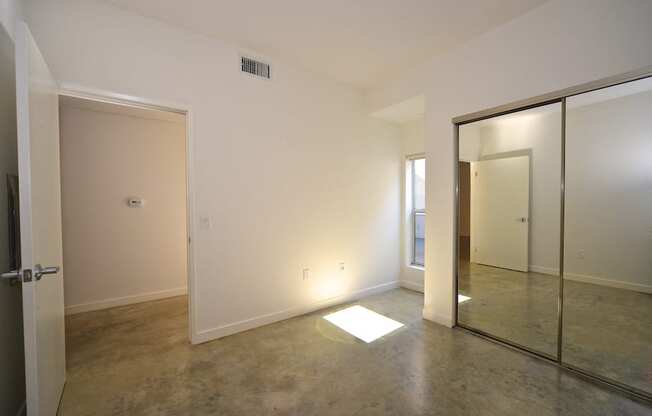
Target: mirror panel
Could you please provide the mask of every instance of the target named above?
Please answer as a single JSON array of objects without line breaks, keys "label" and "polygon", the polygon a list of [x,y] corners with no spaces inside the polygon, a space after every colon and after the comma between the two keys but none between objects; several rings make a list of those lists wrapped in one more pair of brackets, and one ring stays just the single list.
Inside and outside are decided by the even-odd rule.
[{"label": "mirror panel", "polygon": [[564,285],[564,311],[562,361],[567,364],[652,394],[652,77],[571,97],[567,99]]},{"label": "mirror panel", "polygon": [[460,324],[552,358],[557,356],[561,206],[560,202],[561,160],[561,103],[555,103],[459,126],[458,320]]}]

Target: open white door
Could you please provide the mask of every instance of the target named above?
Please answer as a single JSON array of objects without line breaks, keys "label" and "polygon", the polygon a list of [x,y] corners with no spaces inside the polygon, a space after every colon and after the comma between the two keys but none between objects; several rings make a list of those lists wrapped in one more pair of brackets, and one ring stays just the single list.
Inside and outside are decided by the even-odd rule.
[{"label": "open white door", "polygon": [[18,157],[20,208],[23,307],[25,355],[27,416],[55,416],[65,381],[65,342],[63,293],[62,258],[62,246],[59,147],[59,127],[57,86],[43,58],[26,25],[20,21],[16,30],[16,80],[17,102]]},{"label": "open white door", "polygon": [[513,157],[471,162],[471,195],[470,260],[475,263],[528,272],[529,205],[529,183],[530,179],[529,156]]}]

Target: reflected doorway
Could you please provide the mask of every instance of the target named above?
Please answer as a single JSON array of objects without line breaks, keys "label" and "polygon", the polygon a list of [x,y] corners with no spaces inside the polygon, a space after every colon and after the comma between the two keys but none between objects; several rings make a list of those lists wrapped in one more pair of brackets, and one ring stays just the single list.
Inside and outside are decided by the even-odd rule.
[{"label": "reflected doorway", "polygon": [[561,103],[555,103],[465,124],[459,127],[459,195],[458,324],[497,338],[544,356],[555,359],[558,347],[558,324],[560,220],[559,190],[561,166]]},{"label": "reflected doorway", "polygon": [[467,262],[470,260],[470,189],[470,162],[464,161],[458,162],[459,185],[459,234],[458,238],[459,250],[459,255],[460,261]]}]

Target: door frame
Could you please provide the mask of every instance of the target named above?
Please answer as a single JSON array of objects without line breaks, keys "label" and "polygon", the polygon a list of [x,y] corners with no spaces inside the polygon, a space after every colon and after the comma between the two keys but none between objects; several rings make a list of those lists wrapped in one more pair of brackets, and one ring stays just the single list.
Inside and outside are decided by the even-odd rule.
[{"label": "door frame", "polygon": [[186,185],[186,215],[187,279],[188,311],[189,323],[188,327],[190,344],[199,344],[200,342],[196,325],[197,319],[196,290],[197,286],[196,277],[196,253],[194,239],[195,219],[194,210],[195,204],[194,197],[193,174],[192,170],[194,151],[193,118],[194,114],[189,104],[159,100],[109,91],[90,88],[72,84],[59,83],[59,96],[63,96],[144,109],[169,112],[184,115],[186,123],[185,147],[186,151],[185,165]]},{"label": "door frame", "polygon": [[500,152],[483,155],[476,161],[468,161],[460,159],[460,162],[465,162],[469,163],[483,161],[500,159],[523,156],[528,156],[529,160],[529,185],[528,208],[528,219],[527,223],[528,231],[528,269],[530,262],[530,255],[532,252],[532,229],[531,227],[533,190],[534,188],[533,179],[534,175],[533,170],[533,149],[530,147],[509,151]]},{"label": "door frame", "polygon": [[[652,394],[620,382],[564,362],[562,358],[564,295],[564,262],[565,186],[566,102],[567,98],[593,91],[652,77],[652,65],[640,69],[570,87],[549,93],[452,118],[453,136],[453,178],[454,192],[452,249],[453,255],[453,276],[452,311],[454,327],[459,328],[467,332],[520,351],[529,355],[542,359],[592,382],[610,387],[634,398],[652,402]],[[556,356],[551,356],[511,341],[459,323],[458,283],[459,277],[459,174],[458,167],[460,126],[482,120],[556,103],[561,103],[561,143],[560,220],[560,249],[559,286],[557,315],[558,319],[557,348]]]},{"label": "door frame", "polygon": [[[528,175],[528,182],[527,201],[528,205],[526,226],[527,230],[526,257],[525,265],[526,271],[529,271],[531,248],[531,221],[532,183],[532,154],[531,149],[524,149],[511,152],[501,152],[482,156],[476,161],[468,162],[471,168],[474,163],[504,160],[519,157],[527,157],[528,167],[527,171]],[[524,271],[519,269],[482,263],[478,263],[493,267],[507,269],[507,270]],[[470,208],[470,224],[473,224],[473,205]],[[469,262],[472,257],[473,250],[469,252]],[[473,185],[469,190],[470,195],[473,195]],[[472,242],[473,234],[471,233],[470,240]],[[471,182],[473,179],[473,175],[471,175]]]}]

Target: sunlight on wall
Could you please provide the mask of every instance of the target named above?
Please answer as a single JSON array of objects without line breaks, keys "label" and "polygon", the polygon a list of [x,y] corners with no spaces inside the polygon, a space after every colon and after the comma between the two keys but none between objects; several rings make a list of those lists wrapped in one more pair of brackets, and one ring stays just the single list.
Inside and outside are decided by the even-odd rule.
[{"label": "sunlight on wall", "polygon": [[[311,295],[314,302],[318,302],[323,301],[341,296],[351,290],[350,284],[351,280],[347,275],[340,275],[333,273],[322,276],[315,276],[313,279],[313,285],[311,289]],[[315,274],[319,272],[318,270]]]}]

